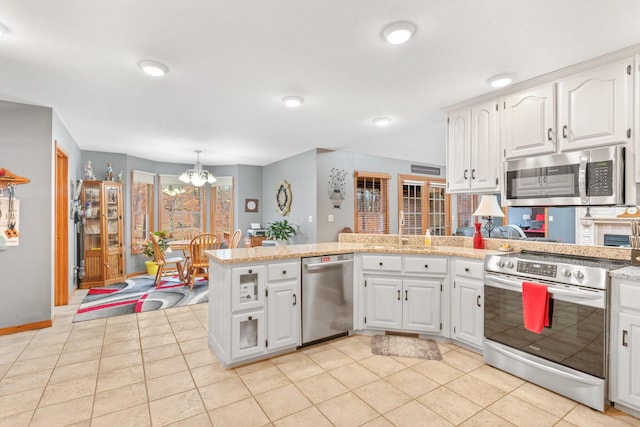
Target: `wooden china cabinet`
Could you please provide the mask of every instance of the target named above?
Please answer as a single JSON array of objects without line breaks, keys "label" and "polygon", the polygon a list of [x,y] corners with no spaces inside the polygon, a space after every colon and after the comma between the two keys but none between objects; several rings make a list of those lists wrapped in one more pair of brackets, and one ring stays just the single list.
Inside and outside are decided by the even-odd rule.
[{"label": "wooden china cabinet", "polygon": [[80,289],[95,287],[104,286],[123,281],[126,275],[125,269],[123,220],[124,216],[123,203],[123,183],[110,181],[91,181],[85,180],[83,184],[81,199],[83,206],[89,212],[85,216],[82,231],[82,252],[84,260],[85,276],[80,282]]}]

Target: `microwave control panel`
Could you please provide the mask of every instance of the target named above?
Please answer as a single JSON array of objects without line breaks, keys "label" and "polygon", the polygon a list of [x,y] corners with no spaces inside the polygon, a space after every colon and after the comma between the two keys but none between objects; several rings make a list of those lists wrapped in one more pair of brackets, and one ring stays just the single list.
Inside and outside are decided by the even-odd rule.
[{"label": "microwave control panel", "polygon": [[613,160],[608,160],[606,161],[600,161],[588,163],[587,173],[588,189],[588,196],[609,196],[613,195]]}]

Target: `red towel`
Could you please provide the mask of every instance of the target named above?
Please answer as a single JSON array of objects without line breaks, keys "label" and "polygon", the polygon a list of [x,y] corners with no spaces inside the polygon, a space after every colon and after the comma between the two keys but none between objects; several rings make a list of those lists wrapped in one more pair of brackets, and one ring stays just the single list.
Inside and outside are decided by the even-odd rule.
[{"label": "red towel", "polygon": [[545,326],[549,326],[549,294],[546,286],[528,282],[522,282],[522,296],[523,310],[524,326],[526,329],[539,334]]}]

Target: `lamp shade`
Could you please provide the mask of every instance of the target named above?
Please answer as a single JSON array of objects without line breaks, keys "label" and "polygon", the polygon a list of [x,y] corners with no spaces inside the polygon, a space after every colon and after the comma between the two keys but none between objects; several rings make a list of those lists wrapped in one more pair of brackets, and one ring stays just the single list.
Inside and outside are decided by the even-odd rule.
[{"label": "lamp shade", "polygon": [[523,214],[522,219],[525,220],[529,220],[531,219],[531,215],[529,214]]},{"label": "lamp shade", "polygon": [[483,195],[480,204],[476,210],[473,214],[473,216],[492,217],[503,217],[504,214],[499,205],[497,199],[495,195]]}]

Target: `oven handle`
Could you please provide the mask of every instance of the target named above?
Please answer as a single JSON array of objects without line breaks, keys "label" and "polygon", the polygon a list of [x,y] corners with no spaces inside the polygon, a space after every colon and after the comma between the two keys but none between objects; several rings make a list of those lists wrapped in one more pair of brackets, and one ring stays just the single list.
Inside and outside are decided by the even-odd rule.
[{"label": "oven handle", "polygon": [[[550,285],[544,284],[547,288],[548,292],[553,295],[563,295],[588,300],[592,300],[601,299],[602,297],[599,293],[579,290],[577,291],[572,291],[564,289],[556,288]],[[492,286],[486,280],[495,282],[493,283],[501,284],[520,292],[522,291],[521,282],[515,281],[516,280],[505,279],[488,275],[485,275],[485,284]]]},{"label": "oven handle", "polygon": [[[546,371],[559,376],[583,383],[588,383],[594,385],[599,385],[602,380],[596,379],[591,379],[586,377],[574,375],[570,373],[542,364],[528,358],[523,357],[519,355],[505,350],[496,346],[491,346],[491,350],[501,353],[506,356],[510,358],[515,359],[523,363],[531,366],[532,365],[539,369]],[[488,342],[486,344],[490,345]]]}]

